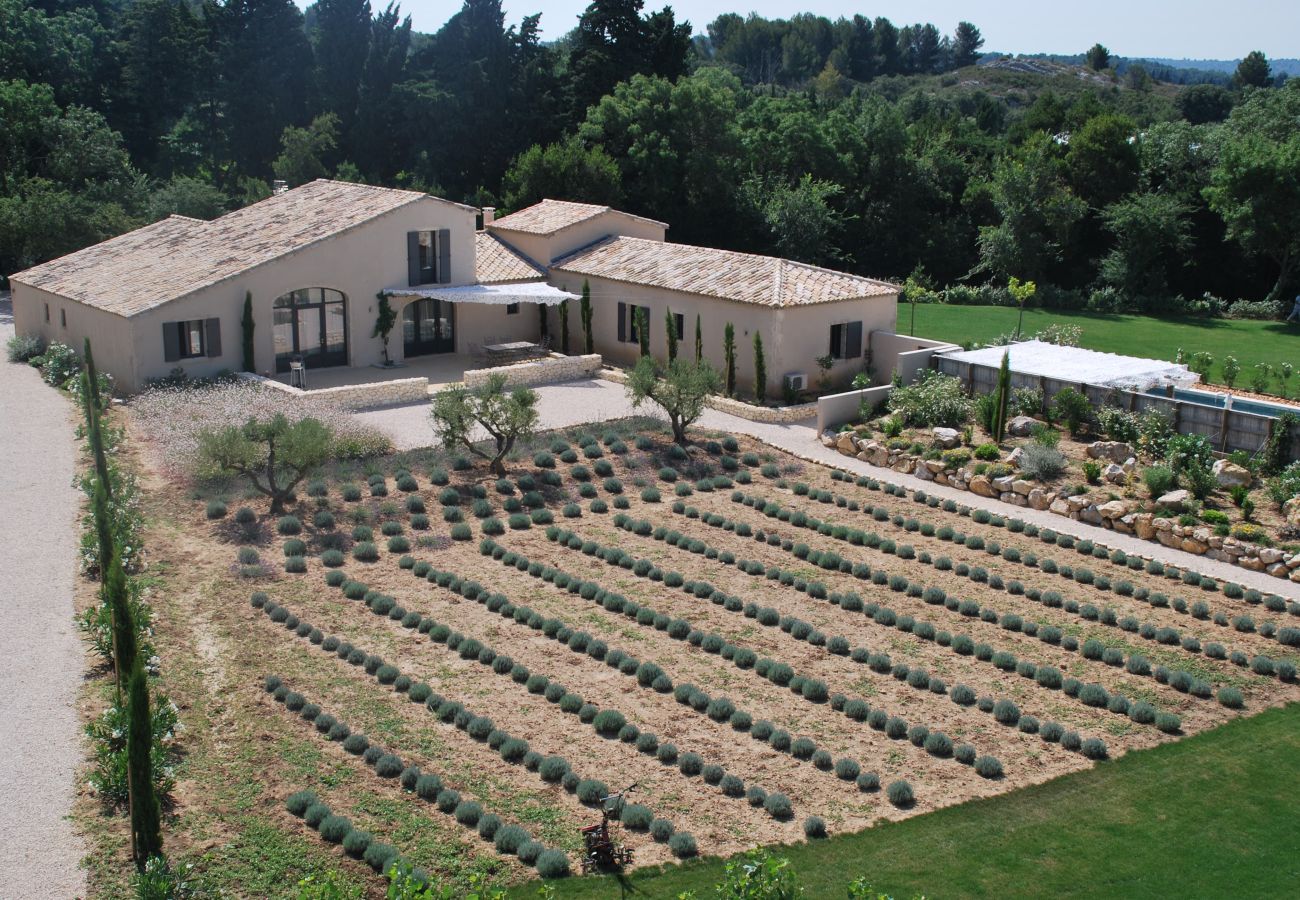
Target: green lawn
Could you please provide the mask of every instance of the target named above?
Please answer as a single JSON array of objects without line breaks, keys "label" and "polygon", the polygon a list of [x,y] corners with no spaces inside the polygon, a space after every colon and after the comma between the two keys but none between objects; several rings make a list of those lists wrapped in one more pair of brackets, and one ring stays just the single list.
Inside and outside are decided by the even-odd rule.
[{"label": "green lawn", "polygon": [[[1300,878],[1300,830],[1295,829],[1296,785],[1300,775],[1300,704],[1292,704],[1180,741],[1139,752],[1051,782],[824,841],[776,849],[789,858],[810,898],[843,898],[847,882],[866,874],[874,887],[901,899],[923,893],[928,897],[1294,897]],[[720,860],[634,873],[621,887],[613,878],[572,879],[556,884],[558,898],[673,898],[686,889],[708,898],[723,869]],[[514,896],[535,898],[537,885],[520,886]]]},{"label": "green lawn", "polygon": [[[1221,363],[1226,355],[1235,355],[1243,369],[1235,385],[1248,389],[1252,365],[1268,362],[1276,371],[1284,361],[1300,367],[1300,325],[1274,321],[1185,318],[1160,319],[1146,316],[1056,311],[1037,309],[1025,311],[1023,333],[1030,336],[1053,322],[1081,326],[1083,347],[1120,354],[1172,360],[1180,347],[1188,355],[1205,350],[1216,358],[1208,380],[1222,383]],[[915,335],[961,344],[968,341],[985,342],[1015,331],[1018,310],[1006,307],[917,304]],[[911,310],[907,304],[899,304],[898,332],[909,333]],[[1300,389],[1300,372],[1291,379],[1289,394]],[[1273,377],[1269,392],[1279,393],[1280,379]]]}]

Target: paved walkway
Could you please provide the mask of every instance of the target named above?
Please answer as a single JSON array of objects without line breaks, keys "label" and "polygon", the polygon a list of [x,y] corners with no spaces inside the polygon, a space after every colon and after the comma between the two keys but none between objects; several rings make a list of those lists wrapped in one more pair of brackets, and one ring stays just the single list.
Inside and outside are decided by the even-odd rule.
[{"label": "paved walkway", "polygon": [[[698,424],[704,428],[752,436],[804,459],[836,467],[946,499],[986,509],[1135,554],[1290,598],[1300,600],[1300,586],[1288,581],[1143,540],[1046,512],[1015,506],[875,466],[841,454],[819,443],[813,421],[785,424],[760,424],[709,408]],[[638,411],[632,409],[623,386],[603,379],[537,387],[542,426],[547,429],[599,423],[640,413],[662,417],[660,409],[649,405]],[[359,418],[387,432],[401,450],[427,446],[434,441],[426,403],[359,413]]]},{"label": "paved walkway", "polygon": [[[72,485],[76,458],[72,405],[42,382],[36,369],[0,360],[0,526],[0,728],[7,736],[0,761],[0,898],[73,898],[86,894],[85,876],[79,865],[86,849],[68,817],[74,800],[76,775],[83,758],[79,720],[74,706],[85,666],[84,652],[74,622],[73,592],[76,578],[78,493]],[[0,296],[0,341],[7,341],[13,331],[9,300]]]}]

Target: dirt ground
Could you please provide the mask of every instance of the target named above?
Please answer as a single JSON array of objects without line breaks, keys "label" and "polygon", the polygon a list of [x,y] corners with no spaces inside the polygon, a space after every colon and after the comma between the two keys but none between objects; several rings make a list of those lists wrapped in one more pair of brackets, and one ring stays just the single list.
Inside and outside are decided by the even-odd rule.
[{"label": "dirt ground", "polygon": [[[996,780],[845,716],[827,703],[811,703],[745,668],[480,553],[481,528],[466,499],[461,507],[474,539],[452,540],[429,470],[444,463],[434,454],[345,466],[332,473],[323,498],[302,492],[291,510],[305,525],[307,572],[283,572],[284,543],[264,500],[227,488],[228,517],[209,522],[201,495],[153,476],[146,480],[156,633],[167,694],[179,705],[184,724],[176,796],[165,827],[171,856],[192,864],[195,883],[241,895],[281,895],[301,878],[329,872],[380,897],[379,879],[284,810],[286,796],[305,788],[434,875],[464,884],[472,871],[509,882],[534,872],[328,740],[264,691],[269,673],[352,728],[551,846],[567,851],[576,869],[579,828],[600,814],[426,709],[253,608],[249,595],[261,590],[304,622],[382,659],[547,754],[562,754],[582,777],[599,778],[614,790],[635,784],[631,798],[695,837],[703,854],[728,854],[761,843],[802,840],[804,818],[819,815],[832,832],[852,830],[1040,782],[1093,764],[1081,754],[998,722],[975,706],[963,706],[715,604],[551,541],[539,525],[495,537],[502,546],[778,661],[844,695],[999,758],[1006,774]],[[612,495],[598,475],[592,482],[610,511],[594,513],[565,462],[556,465],[563,482],[546,493],[557,526],[808,623],[826,633],[991,697],[1012,699],[1025,714],[1104,740],[1112,757],[1198,731],[1300,696],[1300,689],[1225,662],[1157,643],[926,564],[781,523],[730,499],[731,489],[692,493],[683,503],[948,592],[1149,659],[1243,691],[1246,710],[1239,712],[1025,635],[842,573],[824,571],[784,550],[673,512],[673,485],[658,478],[663,465],[683,469],[683,482],[722,472],[718,456],[697,445],[689,463],[673,460],[658,435],[653,451],[603,452],[625,492]],[[780,482],[743,463],[753,482],[735,489],[881,536],[1012,579],[1244,652],[1291,659],[1276,642],[1088,586],[793,493],[796,481],[852,499],[1079,566],[1084,557],[1019,534],[846,482],[755,442],[744,441],[730,456],[751,452],[782,470]],[[380,559],[361,563],[345,552],[345,575],[567,687],[601,709],[617,709],[635,726],[754,785],[789,796],[795,815],[785,822],[620,741],[605,738],[542,696],[326,585],[319,546],[362,520],[374,528]],[[751,714],[877,774],[882,789],[866,791],[638,683],[602,662],[398,566],[403,553],[386,551],[379,524],[399,522],[417,560],[462,577],[663,669],[675,685],[691,683]],[[1181,735],[1167,735],[997,667],[713,559],[614,526],[616,495],[627,498],[627,514],[699,539],[718,551],[776,566],[907,615],[1181,716]],[[1090,558],[1092,570],[1237,615],[1246,603]],[[393,471],[410,464],[429,518],[429,530],[415,530]],[[646,833],[622,832],[640,864],[671,862],[669,849]],[[450,475],[465,494],[480,484],[502,522],[504,498],[482,468]],[[339,487],[384,474],[387,497],[345,502]],[[248,578],[235,560],[240,546],[256,546],[269,574]],[[906,809],[891,805],[882,788],[897,779],[911,783],[917,802]],[[105,897],[118,894],[122,873],[104,861],[91,877]],[[248,541],[231,519],[240,505],[256,510],[260,523]],[[97,830],[100,852],[126,840],[120,818]],[[511,467],[511,478],[538,473],[530,453]],[[334,513],[336,527],[319,531],[310,523],[324,508]],[[82,797],[83,826],[93,821],[93,798]],[[658,504],[639,498],[649,484],[664,495]],[[1255,621],[1288,619],[1253,606]],[[569,501],[581,504],[580,518],[560,516]]]}]

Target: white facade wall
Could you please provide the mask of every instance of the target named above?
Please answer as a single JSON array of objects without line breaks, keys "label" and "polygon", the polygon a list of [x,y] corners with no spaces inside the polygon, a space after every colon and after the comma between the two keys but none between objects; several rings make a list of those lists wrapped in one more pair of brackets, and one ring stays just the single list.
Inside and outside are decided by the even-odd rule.
[{"label": "white facade wall", "polygon": [[[867,335],[876,330],[893,331],[897,304],[896,295],[780,309],[599,278],[586,278],[562,271],[552,271],[548,280],[554,285],[580,294],[583,280],[589,282],[593,312],[594,351],[612,365],[631,367],[640,355],[637,342],[618,342],[618,302],[649,308],[650,354],[664,361],[668,357],[665,315],[668,310],[685,315],[684,333],[679,342],[679,354],[693,356],[696,315],[700,317],[704,355],[720,373],[725,373],[724,330],[729,321],[735,328],[737,385],[742,393],[752,394],[754,382],[754,333],[762,333],[767,374],[767,398],[780,399],[784,374],[798,372],[806,373],[810,387],[816,387],[820,373],[815,360],[829,352],[831,325],[853,321],[863,322],[863,354],[867,348]],[[836,361],[830,373],[833,386],[846,386],[867,363],[864,356]],[[579,301],[569,302],[570,353],[582,352],[583,338]],[[558,308],[552,312],[550,331],[557,343],[559,335]]]}]

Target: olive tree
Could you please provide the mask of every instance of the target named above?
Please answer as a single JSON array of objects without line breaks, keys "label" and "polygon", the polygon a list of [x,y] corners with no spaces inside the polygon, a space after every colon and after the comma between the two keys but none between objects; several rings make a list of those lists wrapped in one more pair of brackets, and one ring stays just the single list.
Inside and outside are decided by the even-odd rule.
[{"label": "olive tree", "polygon": [[[499,476],[505,473],[503,461],[520,439],[526,439],[533,434],[539,418],[536,407],[538,396],[534,391],[521,387],[507,392],[505,375],[495,374],[483,386],[473,389],[457,386],[443,390],[434,396],[431,413],[435,433],[447,449],[462,448],[479,457],[489,461],[490,470]],[[484,450],[480,430],[490,438],[496,450]]]},{"label": "olive tree", "polygon": [[686,428],[699,419],[704,410],[707,396],[718,393],[721,387],[721,378],[707,361],[689,361],[679,358],[662,367],[652,357],[644,356],[629,374],[626,386],[633,408],[638,408],[648,401],[661,406],[668,415],[675,442],[684,447],[687,443]]},{"label": "olive tree", "polygon": [[281,413],[267,421],[248,420],[244,425],[202,432],[199,437],[200,460],[206,467],[247,478],[255,490],[271,499],[271,515],[279,514],[299,483],[328,460],[332,453],[333,437],[329,428],[313,417],[292,422]]}]

